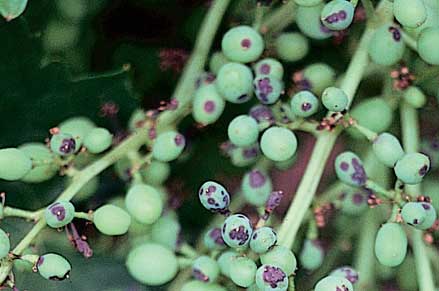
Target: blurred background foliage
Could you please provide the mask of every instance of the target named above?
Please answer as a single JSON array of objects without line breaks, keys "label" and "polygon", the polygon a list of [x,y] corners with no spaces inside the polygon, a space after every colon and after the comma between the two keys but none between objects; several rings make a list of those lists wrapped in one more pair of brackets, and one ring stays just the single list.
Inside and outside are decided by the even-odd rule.
[{"label": "blurred background foliage", "polygon": [[[23,16],[8,23],[0,18],[0,147],[16,146],[31,141],[43,142],[49,135],[49,129],[71,116],[84,115],[113,132],[122,134],[131,113],[135,108],[157,108],[162,100],[169,99],[181,71],[182,60],[189,54],[209,3],[202,0],[31,0]],[[234,115],[247,112],[251,104],[228,107],[220,122],[206,128],[198,128],[189,116],[180,125],[180,130],[189,138],[187,153],[173,164],[172,177],[167,184],[169,192],[183,202],[178,212],[186,240],[193,243],[211,215],[200,206],[197,199],[191,199],[199,185],[208,177],[236,185],[245,169],[233,167],[228,160],[219,153],[219,144],[227,139],[225,128]],[[73,290],[130,291],[153,290],[137,284],[129,277],[124,267],[124,256],[128,249],[126,241],[97,235],[93,226],[78,224],[80,230],[88,236],[96,254],[88,260],[73,251],[64,233],[46,229],[35,244],[41,252],[50,251],[62,253],[73,263],[72,279],[62,282],[49,282],[32,273],[18,273],[18,285],[30,291],[51,290]],[[7,204],[27,209],[38,209],[53,200],[62,190],[67,181],[64,176],[39,184],[27,184],[20,182],[0,182],[0,192],[7,192]],[[345,54],[357,42],[361,24],[350,31],[349,41],[333,46],[333,41],[315,42],[310,53],[303,61],[286,66],[287,86],[292,72],[311,62],[326,61],[340,72],[347,66],[350,56]],[[125,184],[115,176],[113,169],[107,169],[100,178],[98,190],[91,200],[77,204],[77,208],[84,211],[95,208],[113,197],[124,195]],[[236,23],[251,23],[254,0],[234,1],[218,34],[212,50],[219,50],[219,38],[227,28]],[[1,227],[14,234],[11,238],[14,244],[30,229],[30,224],[17,220],[5,220]],[[379,94],[380,82],[379,77],[362,84],[359,96],[373,96]],[[120,108],[116,118],[104,117],[100,108],[107,102],[115,103]],[[430,117],[429,122],[434,122],[438,117]],[[287,30],[297,30],[293,25]],[[169,54],[174,57],[169,63]]]}]

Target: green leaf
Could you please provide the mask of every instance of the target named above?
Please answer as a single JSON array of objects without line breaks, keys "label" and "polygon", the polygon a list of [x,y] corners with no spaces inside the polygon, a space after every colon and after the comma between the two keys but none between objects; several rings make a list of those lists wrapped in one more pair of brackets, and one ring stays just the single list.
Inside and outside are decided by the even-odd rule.
[{"label": "green leaf", "polygon": [[26,7],[28,1],[26,0],[0,0],[0,14],[7,20],[5,21],[10,21],[16,18],[21,15],[24,11]]}]

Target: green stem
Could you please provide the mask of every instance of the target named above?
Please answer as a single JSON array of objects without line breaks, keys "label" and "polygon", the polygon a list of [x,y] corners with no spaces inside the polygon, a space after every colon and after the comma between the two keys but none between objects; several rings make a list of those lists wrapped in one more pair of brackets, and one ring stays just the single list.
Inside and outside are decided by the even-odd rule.
[{"label": "green stem", "polygon": [[32,220],[36,220],[41,216],[42,212],[41,210],[33,211],[24,210],[16,208],[6,206],[3,211],[3,216],[6,217],[18,217],[27,219]]},{"label": "green stem", "polygon": [[366,137],[370,142],[374,142],[378,135],[377,133],[355,122],[354,124],[353,122],[352,128],[356,129],[357,131],[358,132]]},{"label": "green stem", "polygon": [[367,180],[365,186],[367,188],[371,190],[375,193],[385,197],[385,198],[393,200],[395,197],[393,196],[395,196],[393,191],[389,191],[384,188],[371,180]]},{"label": "green stem", "polygon": [[75,213],[74,217],[77,218],[86,220],[91,221],[93,221],[93,217],[92,213],[84,212],[75,212]]},{"label": "green stem", "polygon": [[266,33],[268,32],[273,33],[277,31],[281,31],[282,30],[289,25],[294,21],[295,13],[296,6],[293,0],[290,0],[285,4],[268,15],[263,21],[261,27],[261,32]]},{"label": "green stem", "polygon": [[262,24],[264,13],[268,9],[259,3],[258,2],[255,11],[255,19],[253,24],[253,28],[256,30],[259,30]]},{"label": "green stem", "polygon": [[417,41],[412,37],[408,34],[406,32],[402,31],[402,37],[404,41],[407,45],[407,46],[411,48],[412,50],[417,51]]},{"label": "green stem", "polygon": [[[414,228],[411,234],[412,243],[412,247],[414,255],[419,291],[435,291],[433,272],[428,258],[426,246],[423,240],[423,232]],[[401,105],[401,123],[404,149],[408,153],[418,152],[420,139],[418,114],[417,110],[404,102]],[[410,195],[416,195],[422,192],[421,191],[420,183],[416,185],[406,185],[406,192]]]}]

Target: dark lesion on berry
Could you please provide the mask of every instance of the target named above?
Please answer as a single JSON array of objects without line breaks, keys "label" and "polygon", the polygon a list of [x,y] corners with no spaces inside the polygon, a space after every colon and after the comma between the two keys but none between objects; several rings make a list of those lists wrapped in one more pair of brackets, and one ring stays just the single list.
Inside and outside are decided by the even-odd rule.
[{"label": "dark lesion on berry", "polygon": [[62,276],[55,276],[57,275],[49,277],[49,280],[58,281],[62,281],[69,278],[70,276],[70,271],[69,271]]}]

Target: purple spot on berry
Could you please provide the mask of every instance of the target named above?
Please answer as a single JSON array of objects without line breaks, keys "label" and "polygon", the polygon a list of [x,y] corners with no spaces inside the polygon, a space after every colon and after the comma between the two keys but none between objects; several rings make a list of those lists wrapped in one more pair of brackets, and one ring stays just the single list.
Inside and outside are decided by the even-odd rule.
[{"label": "purple spot on berry", "polygon": [[419,224],[419,220],[418,219],[414,219],[413,222],[414,226],[415,225]]},{"label": "purple spot on berry", "polygon": [[220,246],[224,246],[225,244],[221,234],[221,229],[219,228],[215,228],[210,231],[209,236],[215,243],[216,244]]},{"label": "purple spot on berry", "polygon": [[258,154],[258,149],[255,147],[251,147],[253,148],[248,148],[243,150],[243,156],[247,159],[251,159],[257,156]]},{"label": "purple spot on berry", "polygon": [[239,241],[239,245],[243,245],[247,242],[249,237],[249,233],[245,226],[241,225],[240,226],[234,229],[229,232],[229,236],[232,240],[236,240]]},{"label": "purple spot on berry", "polygon": [[346,11],[342,10],[340,10],[337,15],[340,20],[345,20],[347,18],[347,14]]},{"label": "purple spot on berry", "polygon": [[266,75],[270,74],[271,69],[270,65],[266,64],[263,64],[261,65],[259,70],[261,74],[265,74]]},{"label": "purple spot on berry", "polygon": [[60,221],[64,220],[65,218],[66,211],[64,207],[58,203],[52,204],[49,208],[52,214],[56,216],[57,220]]},{"label": "purple spot on berry", "polygon": [[359,280],[359,276],[357,272],[356,271],[349,267],[345,267],[341,268],[341,271],[345,273],[345,278],[353,284],[354,284]]},{"label": "purple spot on berry", "polygon": [[427,174],[428,170],[428,165],[424,165],[420,170],[419,168],[419,175],[423,177],[424,176]]},{"label": "purple spot on berry", "polygon": [[257,93],[258,99],[259,99],[263,102],[268,102],[268,95],[273,92],[273,88],[270,83],[270,79],[267,77],[260,79],[257,82],[258,95]]},{"label": "purple spot on berry", "polygon": [[247,38],[243,39],[241,42],[241,46],[246,49],[249,49],[251,46],[251,40]]},{"label": "purple spot on berry", "polygon": [[286,275],[280,268],[273,266],[265,266],[264,269],[263,276],[263,280],[267,283],[273,288],[277,288],[277,287],[279,283],[284,281],[286,277]]},{"label": "purple spot on berry", "polygon": [[263,122],[267,122],[270,124],[268,125],[274,124],[275,120],[274,116],[271,109],[267,106],[263,105],[257,105],[252,108],[249,113],[250,116],[255,119],[258,123]]},{"label": "purple spot on berry", "polygon": [[366,183],[367,177],[363,166],[362,166],[357,158],[353,158],[352,161],[351,161],[354,168],[354,172],[351,176],[352,181],[353,181],[358,185],[363,185]]},{"label": "purple spot on berry", "polygon": [[208,282],[209,281],[209,277],[206,275],[200,270],[199,269],[193,268],[192,273],[193,277],[198,280],[205,282]]},{"label": "purple spot on berry", "polygon": [[430,205],[426,203],[423,203],[421,204],[424,209],[426,210],[430,210],[431,206]]},{"label": "purple spot on berry", "polygon": [[216,186],[212,185],[210,185],[206,190],[206,194],[207,196],[211,196],[216,190]]},{"label": "purple spot on berry", "polygon": [[215,204],[215,199],[213,198],[208,198],[207,201],[208,204],[213,205]]},{"label": "purple spot on berry", "polygon": [[177,134],[174,139],[176,145],[179,146],[183,146],[185,143],[185,139],[183,135],[179,134]]},{"label": "purple spot on berry", "polygon": [[346,170],[347,172],[349,168],[349,164],[346,162],[341,162],[340,167],[340,169],[346,172]]},{"label": "purple spot on berry", "polygon": [[257,233],[254,233],[252,238],[254,241],[257,237]]},{"label": "purple spot on berry", "polygon": [[69,154],[75,151],[76,145],[76,143],[74,139],[72,138],[66,138],[68,139],[63,139],[59,148],[59,151],[65,154]]},{"label": "purple spot on berry", "polygon": [[354,204],[358,205],[362,204],[364,200],[364,196],[360,193],[356,193],[352,196],[352,200]]},{"label": "purple spot on berry", "polygon": [[265,209],[267,210],[265,211],[271,212],[277,207],[279,206],[283,197],[283,192],[281,191],[273,191],[270,195],[266,203]]},{"label": "purple spot on berry", "polygon": [[395,41],[399,42],[401,39],[401,34],[398,28],[396,27],[391,26],[388,30],[392,33],[392,36]]},{"label": "purple spot on berry", "polygon": [[41,266],[42,265],[44,261],[44,257],[42,256],[41,255],[38,259],[37,264],[37,266]]},{"label": "purple spot on berry", "polygon": [[265,184],[266,180],[265,176],[258,170],[252,170],[249,175],[249,183],[252,188],[257,188],[261,187]]},{"label": "purple spot on berry", "polygon": [[210,113],[214,112],[215,108],[215,102],[210,100],[206,102],[205,102],[204,106],[204,110],[208,113]]},{"label": "purple spot on berry", "polygon": [[308,102],[303,102],[305,103],[302,103],[301,107],[303,111],[307,112],[308,111],[312,108],[312,104]]},{"label": "purple spot on berry", "polygon": [[205,189],[201,188],[200,188],[199,192],[199,196],[201,196],[203,194],[203,190]]}]

